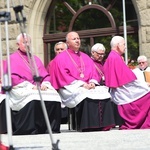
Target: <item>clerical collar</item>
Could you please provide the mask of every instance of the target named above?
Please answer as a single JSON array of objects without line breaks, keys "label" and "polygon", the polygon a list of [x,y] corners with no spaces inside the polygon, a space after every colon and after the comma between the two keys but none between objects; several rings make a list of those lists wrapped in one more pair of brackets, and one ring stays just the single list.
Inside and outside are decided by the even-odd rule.
[{"label": "clerical collar", "polygon": [[68,49],[69,52],[74,53],[80,55],[80,51],[79,50],[77,51],[71,50],[73,49]]},{"label": "clerical collar", "polygon": [[78,52],[80,51],[75,51],[76,54],[80,53]]}]

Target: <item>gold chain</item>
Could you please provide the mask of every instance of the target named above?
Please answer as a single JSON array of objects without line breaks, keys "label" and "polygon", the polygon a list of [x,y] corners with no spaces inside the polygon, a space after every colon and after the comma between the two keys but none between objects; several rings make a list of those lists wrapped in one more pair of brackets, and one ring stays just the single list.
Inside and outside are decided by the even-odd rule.
[{"label": "gold chain", "polygon": [[31,69],[31,66],[29,62],[25,59],[19,51],[18,52],[18,53],[25,63],[28,68],[32,71],[33,71],[33,66]]},{"label": "gold chain", "polygon": [[94,62],[95,67],[101,76],[103,76],[103,73],[102,72]]},{"label": "gold chain", "polygon": [[79,67],[75,61],[71,56],[67,50],[66,51],[69,56],[71,60],[74,64],[77,69],[80,73],[80,77],[83,78],[84,78],[84,74],[85,66],[82,58],[80,54],[79,58],[80,57],[81,68],[79,68]]}]

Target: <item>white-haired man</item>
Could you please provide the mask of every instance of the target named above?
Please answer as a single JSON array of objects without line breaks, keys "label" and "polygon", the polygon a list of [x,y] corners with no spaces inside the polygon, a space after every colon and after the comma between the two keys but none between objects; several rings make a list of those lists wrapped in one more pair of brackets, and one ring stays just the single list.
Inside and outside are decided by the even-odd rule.
[{"label": "white-haired man", "polygon": [[114,36],[111,41],[110,43],[111,47],[111,52],[110,52],[104,65],[104,69],[105,81],[106,86],[110,87],[110,93],[112,97],[112,99],[118,106],[118,110],[120,114],[120,115],[124,120],[124,124],[119,128],[122,129],[143,129],[150,128],[150,92],[148,87],[144,84],[138,80],[137,79],[135,75],[128,67],[124,62],[121,56],[123,55],[126,49],[125,44],[125,40],[123,37],[119,36]]},{"label": "white-haired man", "polygon": [[132,70],[135,74],[138,80],[140,80],[142,82],[146,82],[149,87],[150,85],[150,67],[148,65],[148,61],[146,56],[142,55],[141,55],[137,58],[138,66],[138,67]]},{"label": "white-haired man", "polygon": [[[54,48],[55,56],[56,56],[62,52],[63,51],[67,49],[67,44],[65,42],[59,41],[61,42],[57,42],[54,46]],[[48,64],[46,68],[47,68],[48,73],[50,74],[50,71],[53,60],[51,60]]]},{"label": "white-haired man", "polygon": [[96,44],[92,46],[91,51],[91,57],[94,63],[95,67],[97,71],[98,76],[99,74],[100,79],[99,80],[101,84],[104,84],[104,80],[103,67],[104,63],[105,49],[104,45],[100,43],[96,43]]},{"label": "white-haired man", "polygon": [[[11,91],[10,92],[10,97],[9,99],[10,105],[12,112],[12,120],[13,134],[17,135],[30,134],[34,134],[45,133],[47,132],[47,128],[42,110],[40,101],[41,99],[39,93],[37,89],[37,85],[41,86],[39,87],[41,91],[41,95],[45,103],[46,108],[50,122],[53,133],[54,132],[60,133],[61,109],[61,100],[59,95],[56,90],[52,87],[50,82],[50,77],[41,61],[38,57],[34,55],[32,58],[28,57],[27,52],[27,46],[30,46],[31,38],[29,35],[25,34],[19,34],[17,37],[17,44],[18,48],[14,53],[10,55],[10,61],[12,85],[13,86]],[[5,120],[4,101],[1,104],[1,108],[0,112],[3,112],[1,116],[0,115],[1,119]],[[5,121],[1,122],[0,122],[2,128],[0,132],[4,133],[8,132],[5,125]],[[36,75],[36,70],[34,69],[37,69],[39,76],[41,79],[38,85],[35,79],[34,81],[34,75]],[[35,61],[36,66],[32,65],[32,61]]]}]

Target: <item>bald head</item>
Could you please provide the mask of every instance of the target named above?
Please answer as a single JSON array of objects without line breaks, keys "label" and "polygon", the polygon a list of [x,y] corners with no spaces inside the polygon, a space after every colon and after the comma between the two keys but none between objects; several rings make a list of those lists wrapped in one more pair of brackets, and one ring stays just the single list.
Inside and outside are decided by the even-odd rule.
[{"label": "bald head", "polygon": [[66,36],[66,42],[68,46],[68,48],[74,51],[79,51],[80,45],[80,38],[77,32],[71,31],[73,32],[69,32]]}]

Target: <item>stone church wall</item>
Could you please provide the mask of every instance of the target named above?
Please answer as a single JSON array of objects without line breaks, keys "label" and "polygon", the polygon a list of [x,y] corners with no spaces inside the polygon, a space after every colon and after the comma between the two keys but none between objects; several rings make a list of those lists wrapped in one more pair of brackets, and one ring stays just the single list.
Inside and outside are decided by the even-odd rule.
[{"label": "stone church wall", "polygon": [[[33,52],[37,55],[43,60],[44,56],[43,57],[44,54],[43,49],[44,51],[43,44],[43,40],[42,40],[44,28],[44,24],[46,13],[51,2],[51,0],[24,0],[23,2],[24,8],[23,13],[24,11],[24,14],[27,19],[26,23],[26,27],[27,27],[25,31],[30,35],[33,40],[32,41]],[[138,31],[139,37],[139,49],[140,55],[143,54],[147,56],[150,62],[150,0],[132,0],[134,6],[137,14],[139,26],[139,33]],[[11,21],[8,22],[9,41],[9,45],[10,53],[12,53],[17,48],[16,43],[16,37],[20,32],[20,27],[16,20],[15,14],[12,8],[12,4],[10,4]],[[6,50],[6,46],[5,27],[5,23],[1,23],[1,32],[2,38],[1,36],[3,53],[5,56]],[[6,3],[7,0],[0,0],[0,12],[5,11],[7,10]]]}]

